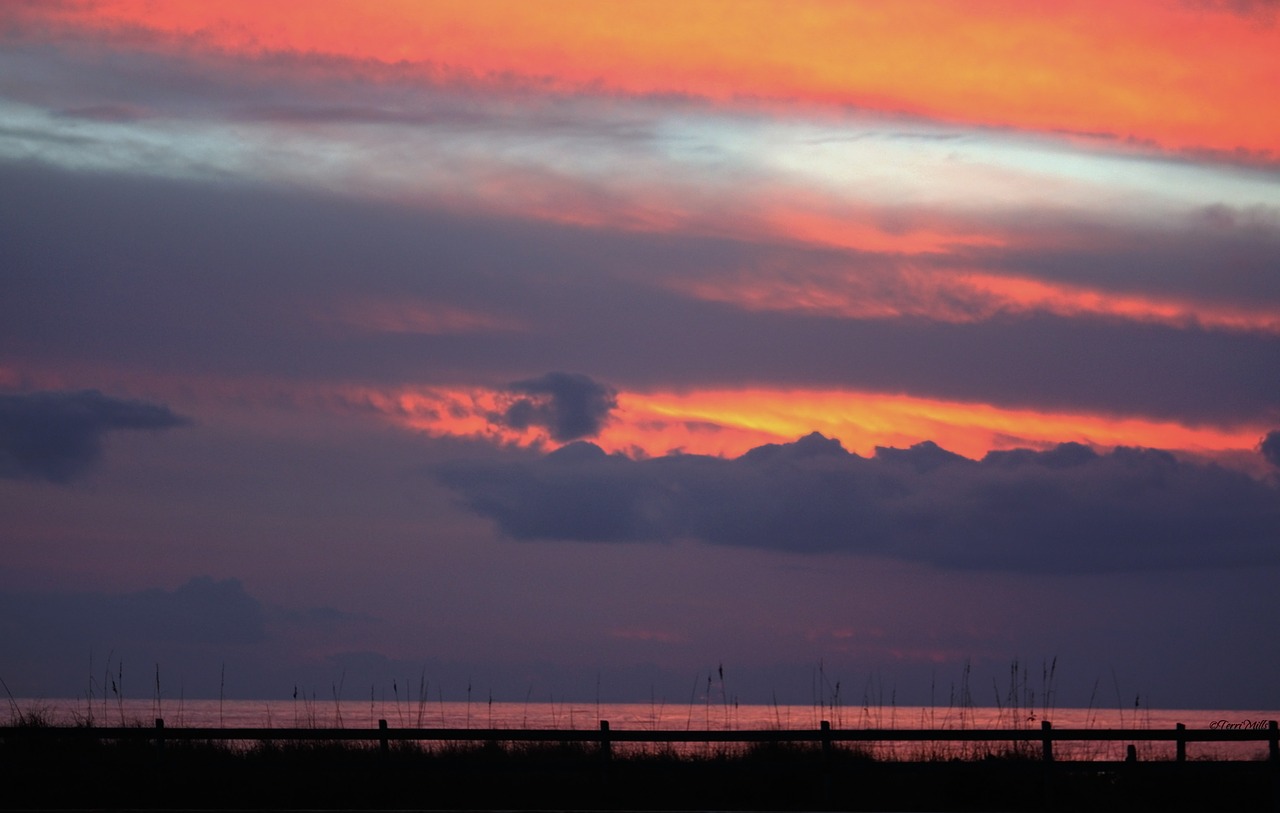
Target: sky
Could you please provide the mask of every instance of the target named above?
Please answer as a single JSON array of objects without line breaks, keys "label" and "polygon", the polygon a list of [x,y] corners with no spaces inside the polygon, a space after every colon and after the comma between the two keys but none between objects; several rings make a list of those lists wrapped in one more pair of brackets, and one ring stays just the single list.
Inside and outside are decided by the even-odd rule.
[{"label": "sky", "polygon": [[1278,709],[1280,535],[1280,8],[1273,2],[829,2],[825,0],[456,2],[9,0],[0,13],[0,677],[16,697],[102,696],[114,674],[137,696],[210,697],[362,696],[425,678],[444,699],[696,701],[703,678],[724,671],[718,692],[747,703],[847,703],[949,704],[962,682],[978,706],[1002,703],[1012,667],[1059,706]]}]

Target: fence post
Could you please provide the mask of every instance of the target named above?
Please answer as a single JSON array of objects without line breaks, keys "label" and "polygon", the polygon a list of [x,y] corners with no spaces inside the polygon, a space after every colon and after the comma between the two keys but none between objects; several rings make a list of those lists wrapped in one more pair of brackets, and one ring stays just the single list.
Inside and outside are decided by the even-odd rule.
[{"label": "fence post", "polygon": [[1272,809],[1280,812],[1280,731],[1276,720],[1271,720],[1268,725],[1269,735],[1269,762],[1271,767],[1272,801]]},{"label": "fence post", "polygon": [[600,753],[602,758],[607,761],[611,758],[612,752],[610,733],[610,726],[608,720],[600,720]]},{"label": "fence post", "polygon": [[381,752],[385,757],[389,752],[389,742],[387,733],[388,727],[387,719],[379,719],[380,747]]},{"label": "fence post", "polygon": [[163,752],[165,743],[164,730],[164,719],[159,717],[155,718],[156,740],[157,751],[161,753]]},{"label": "fence post", "polygon": [[1176,744],[1176,761],[1181,763],[1186,761],[1186,740],[1185,736],[1186,726],[1181,723],[1176,723],[1176,730],[1177,735]]},{"label": "fence post", "polygon": [[832,788],[833,782],[832,759],[833,746],[831,736],[831,725],[829,721],[823,719],[820,723],[822,754],[822,802],[825,808],[832,807]]},{"label": "fence post", "polygon": [[1041,724],[1042,734],[1042,809],[1047,810],[1051,809],[1054,798],[1053,763],[1053,752],[1051,734],[1052,726],[1050,720],[1043,720]]}]

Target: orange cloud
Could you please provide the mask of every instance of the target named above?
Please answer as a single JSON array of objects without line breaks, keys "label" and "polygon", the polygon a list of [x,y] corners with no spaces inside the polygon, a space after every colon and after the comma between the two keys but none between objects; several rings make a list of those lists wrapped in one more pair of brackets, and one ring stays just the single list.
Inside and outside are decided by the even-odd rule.
[{"label": "orange cloud", "polygon": [[556,91],[686,95],[714,100],[770,105],[849,106],[1048,132],[1099,133],[1167,148],[1249,153],[1275,158],[1280,149],[1280,107],[1270,102],[1280,77],[1276,24],[1265,9],[1243,14],[1228,4],[1116,3],[1100,0],[1031,4],[1014,0],[863,2],[797,2],[777,0],[653,0],[643,3],[554,0],[530,4],[479,0],[448,2],[321,0],[152,2],[148,0],[92,0],[21,12],[84,28],[128,33],[134,43],[141,31],[190,47],[253,55],[276,52],[331,56],[472,81],[513,80]]},{"label": "orange cloud", "polygon": [[502,394],[494,390],[451,388],[406,390],[387,392],[371,389],[354,390],[346,395],[351,402],[376,411],[400,424],[436,437],[451,436],[481,438],[504,445],[534,445],[548,440],[534,428],[523,431],[514,430],[495,422],[492,417],[502,412],[505,406]]},{"label": "orange cloud", "polygon": [[984,230],[960,217],[944,218],[913,212],[910,224],[883,222],[895,216],[900,222],[906,219],[902,214],[816,192],[802,192],[784,185],[717,191],[678,180],[663,187],[628,188],[625,195],[610,195],[559,179],[527,176],[509,180],[499,195],[490,189],[473,190],[473,194],[488,193],[473,203],[477,209],[500,210],[507,214],[584,227],[605,227],[638,232],[704,234],[744,240],[850,249],[861,252],[906,255],[944,254],[964,247],[997,247],[1006,245],[1009,239],[992,229]]},{"label": "orange cloud", "polygon": [[876,222],[876,213],[869,211],[819,211],[815,201],[806,206],[789,207],[770,207],[766,199],[759,202],[763,210],[758,213],[759,229],[754,230],[797,242],[851,249],[864,252],[908,255],[945,253],[960,247],[993,247],[1006,245],[1005,237],[992,233],[977,233],[959,224],[925,223],[918,227],[890,230]]},{"label": "orange cloud", "polygon": [[1224,331],[1280,334],[1280,311],[1149,295],[1121,293],[1024,277],[1005,276],[973,271],[929,270],[903,267],[888,271],[789,275],[784,271],[749,272],[728,280],[683,279],[669,282],[669,287],[700,299],[733,304],[750,311],[797,311],[823,316],[863,319],[918,317],[953,323],[965,323],[988,319],[1000,313],[1048,313],[1061,316],[1092,316],[1183,327],[1193,326]]},{"label": "orange cloud", "polygon": [[[904,447],[927,440],[976,460],[991,450],[1021,447],[1045,448],[1068,440],[1104,448],[1124,445],[1179,450],[1210,456],[1253,449],[1268,426],[1197,426],[1130,416],[1040,411],[881,393],[841,390],[759,389],[706,389],[682,392],[618,393],[618,408],[599,436],[590,439],[605,449],[635,456],[655,456],[675,451],[733,457],[765,443],[789,442],[814,430],[839,439],[849,450],[869,456],[878,445]],[[472,437],[506,445],[552,447],[556,445],[539,428],[517,431],[492,420],[502,413],[510,396],[499,391],[469,388],[443,388],[429,390],[361,391],[348,396],[402,425],[435,436]]]},{"label": "orange cloud", "polygon": [[1165,297],[1125,294],[1024,278],[1006,277],[977,273],[959,275],[960,286],[969,288],[979,296],[985,295],[993,306],[999,310],[1022,311],[1041,310],[1065,316],[1096,315],[1181,326],[1196,325],[1211,329],[1280,334],[1280,312],[1271,309],[1224,305]]},{"label": "orange cloud", "polygon": [[[622,419],[606,430],[601,439],[623,450],[627,444],[647,448],[636,440],[647,434],[662,437],[649,427],[656,420],[668,425],[683,422],[712,424],[737,431],[736,443],[708,452],[738,455],[760,442],[790,441],[813,430],[840,439],[849,450],[871,455],[875,446],[905,446],[928,440],[968,457],[979,458],[990,450],[1022,446],[1043,447],[1070,440],[1103,447],[1130,445],[1204,452],[1252,448],[1266,428],[1260,426],[1227,428],[1193,426],[1138,417],[1048,412],[880,393],[834,390],[721,389],[681,393],[623,394],[618,397]],[[729,440],[728,431],[719,440]],[[635,440],[626,436],[634,430]]]}]

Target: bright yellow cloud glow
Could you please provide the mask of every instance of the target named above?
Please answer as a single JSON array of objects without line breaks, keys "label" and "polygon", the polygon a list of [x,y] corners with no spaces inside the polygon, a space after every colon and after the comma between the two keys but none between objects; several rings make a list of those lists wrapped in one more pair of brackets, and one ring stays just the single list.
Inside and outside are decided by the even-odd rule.
[{"label": "bright yellow cloud glow", "polygon": [[[762,444],[788,442],[814,431],[839,439],[848,450],[869,456],[877,446],[906,447],[929,439],[952,451],[976,459],[993,450],[1023,447],[1044,448],[1070,440],[1101,448],[1123,445],[1179,450],[1206,455],[1251,450],[1267,428],[1260,426],[1211,427],[1128,416],[1039,411],[881,393],[814,389],[703,389],[684,392],[620,392],[614,417],[592,441],[608,451],[638,456],[654,456],[677,452],[734,457]],[[512,397],[495,390],[457,389],[405,390],[392,393],[365,391],[352,396],[395,422],[430,435],[480,438],[505,445],[557,447],[537,426],[517,431],[496,420]]]}]

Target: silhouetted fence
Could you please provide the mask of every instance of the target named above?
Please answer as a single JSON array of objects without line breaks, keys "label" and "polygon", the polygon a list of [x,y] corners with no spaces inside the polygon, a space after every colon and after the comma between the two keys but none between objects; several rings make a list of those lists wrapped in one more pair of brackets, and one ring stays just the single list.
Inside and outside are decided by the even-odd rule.
[{"label": "silhouetted fence", "polygon": [[[828,754],[837,744],[928,743],[1019,743],[1040,744],[1039,757],[1048,763],[1055,759],[1054,743],[1079,742],[1175,743],[1175,761],[1187,761],[1187,743],[1221,743],[1268,742],[1270,762],[1280,762],[1280,731],[1275,720],[1239,728],[1189,729],[1180,723],[1173,729],[1101,729],[1055,728],[1046,720],[1039,729],[982,728],[964,729],[834,729],[824,720],[819,729],[688,730],[611,729],[608,721],[601,721],[598,729],[391,728],[381,719],[377,729],[357,728],[166,727],[163,719],[157,718],[154,727],[40,726],[0,726],[0,740],[152,741],[161,748],[165,741],[272,742],[318,741],[340,743],[376,743],[386,752],[392,742],[460,744],[469,743],[595,743],[603,756],[611,756],[614,743],[643,744],[817,744]],[[1136,759],[1136,752],[1130,747],[1127,759]]]}]

